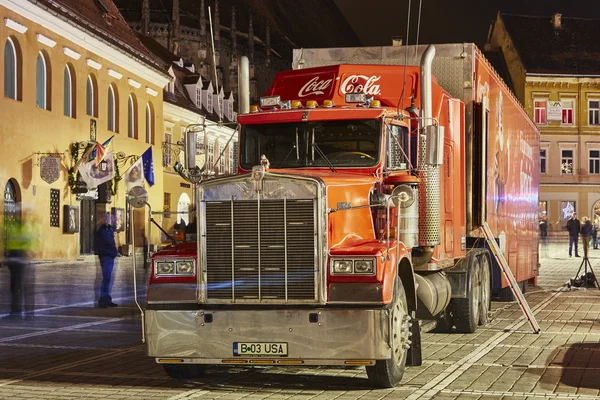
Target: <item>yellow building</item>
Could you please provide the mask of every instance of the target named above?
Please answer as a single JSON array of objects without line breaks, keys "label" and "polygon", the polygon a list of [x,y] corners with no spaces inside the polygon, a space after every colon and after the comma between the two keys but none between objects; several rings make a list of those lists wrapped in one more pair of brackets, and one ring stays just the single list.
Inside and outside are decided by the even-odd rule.
[{"label": "yellow building", "polygon": [[[98,200],[94,191],[78,195],[73,192],[75,174],[68,173],[83,152],[75,146],[97,141],[101,143],[114,136],[107,150],[112,151],[121,175],[133,160],[151,146],[154,160],[155,185],[151,187],[146,184],[152,209],[163,209],[162,163],[163,89],[170,80],[169,75],[141,43],[129,28],[111,0],[30,0],[4,0],[0,6],[0,42],[3,48],[4,62],[0,64],[0,86],[3,94],[0,98],[0,186],[5,194],[0,209],[0,225],[19,213],[20,205],[30,206],[42,227],[42,247],[36,256],[40,259],[72,259],[93,251],[93,234],[100,214],[110,210],[121,217],[122,228],[117,237],[118,244],[130,244],[128,229],[130,217],[127,211],[124,182],[118,182],[114,196],[105,195],[111,188],[100,187]],[[136,229],[144,227],[148,211],[136,213]],[[159,234],[155,230],[150,242],[159,242]],[[5,240],[4,229],[0,229],[1,240]]]},{"label": "yellow building", "polygon": [[558,234],[563,231],[570,214],[576,210],[580,219],[584,216],[600,218],[600,77],[600,48],[596,39],[591,33],[600,30],[600,20],[573,18],[562,18],[560,13],[545,17],[514,15],[498,13],[491,30],[486,50],[496,50],[501,51],[513,90],[541,131],[540,212],[540,217],[547,216],[551,233]]},{"label": "yellow building", "polygon": [[[184,134],[187,128],[196,131],[198,136],[196,165],[212,172],[207,177],[236,172],[237,115],[234,111],[234,98],[232,92],[224,93],[220,81],[218,94],[213,83],[200,75],[193,64],[172,53],[157,41],[147,36],[139,35],[140,39],[147,49],[163,62],[163,69],[168,69],[171,80],[163,91],[163,105],[164,135],[162,139],[163,195],[163,210],[153,210],[155,219],[168,234],[174,230],[174,225],[182,220],[186,224],[191,223],[192,217],[189,211],[193,208],[194,194],[193,184],[184,180],[175,170],[175,163],[184,163],[183,150]],[[166,242],[166,234],[161,238]]]}]

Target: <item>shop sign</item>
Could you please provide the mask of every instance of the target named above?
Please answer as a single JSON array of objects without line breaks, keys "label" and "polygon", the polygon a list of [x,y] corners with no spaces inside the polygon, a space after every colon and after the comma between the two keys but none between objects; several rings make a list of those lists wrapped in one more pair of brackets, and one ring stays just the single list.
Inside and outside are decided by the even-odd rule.
[{"label": "shop sign", "polygon": [[548,104],[547,121],[552,122],[562,122],[562,105],[560,101],[549,101]]},{"label": "shop sign", "polygon": [[46,156],[40,158],[40,175],[41,179],[50,184],[58,180],[60,173],[60,157],[52,156]]}]

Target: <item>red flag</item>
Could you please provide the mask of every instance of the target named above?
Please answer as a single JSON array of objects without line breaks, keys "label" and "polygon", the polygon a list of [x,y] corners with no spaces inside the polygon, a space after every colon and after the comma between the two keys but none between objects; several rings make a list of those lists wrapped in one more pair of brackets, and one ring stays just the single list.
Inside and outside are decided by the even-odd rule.
[{"label": "red flag", "polygon": [[95,153],[95,164],[97,167],[104,158],[105,152],[105,147],[97,141],[94,147]]}]

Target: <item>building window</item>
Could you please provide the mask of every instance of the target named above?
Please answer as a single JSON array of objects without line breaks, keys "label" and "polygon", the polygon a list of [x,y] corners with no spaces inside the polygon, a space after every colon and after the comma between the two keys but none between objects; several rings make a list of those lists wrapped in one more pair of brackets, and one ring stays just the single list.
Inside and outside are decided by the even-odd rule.
[{"label": "building window", "polygon": [[600,125],[600,101],[596,100],[590,100],[588,103],[588,121],[589,125]]},{"label": "building window", "polygon": [[547,102],[545,101],[534,101],[534,120],[536,124],[546,124],[546,120]]},{"label": "building window", "polygon": [[[171,195],[172,194],[164,192],[163,205],[163,211],[167,213],[171,211]],[[164,218],[166,219],[170,218],[170,214],[164,214]]]},{"label": "building window", "polygon": [[96,83],[94,78],[90,75],[88,75],[86,86],[86,114],[93,117],[97,117],[96,110],[96,103],[97,96]]},{"label": "building window", "polygon": [[546,149],[542,149],[540,152],[540,173],[542,174],[546,174]]},{"label": "building window", "polygon": [[224,174],[225,172],[225,157],[224,150],[225,150],[223,145],[219,144],[219,155],[218,153],[219,161],[219,172],[220,174]]},{"label": "building window", "polygon": [[172,140],[172,134],[167,132],[165,134],[165,146],[163,146],[163,166],[166,167],[170,166],[172,163],[172,152],[171,148]]},{"label": "building window", "polygon": [[117,120],[116,115],[117,110],[116,105],[116,98],[114,90],[112,86],[113,85],[109,85],[108,92],[108,130],[113,132],[117,132],[116,125],[117,127],[116,120]]},{"label": "building window", "polygon": [[44,109],[50,109],[47,95],[48,93],[49,80],[48,79],[48,68],[46,60],[42,52],[39,52],[37,57],[36,64],[36,107]]},{"label": "building window", "polygon": [[14,44],[11,38],[8,38],[5,44],[4,53],[4,96],[12,99],[17,100],[17,64],[17,52]]},{"label": "building window", "polygon": [[136,133],[136,112],[135,101],[132,94],[131,96],[130,94],[128,101],[128,137],[130,138],[134,138],[137,136]]},{"label": "building window", "polygon": [[153,143],[153,118],[152,111],[150,105],[151,104],[147,104],[146,109],[146,141],[149,145]]},{"label": "building window", "polygon": [[200,108],[201,108],[202,104],[202,93],[201,89],[197,89],[196,92],[196,106]]},{"label": "building window", "polygon": [[561,102],[562,112],[562,124],[565,125],[573,125],[574,121],[573,122],[574,114],[574,102],[573,100],[569,100],[567,101],[563,101]]},{"label": "building window", "polygon": [[600,174],[600,150],[590,150],[589,153],[589,174]]},{"label": "building window", "polygon": [[561,150],[561,174],[573,174],[573,150]]},{"label": "building window", "polygon": [[207,153],[206,157],[207,163],[206,167],[208,172],[214,172],[214,143],[209,140],[207,149]]},{"label": "building window", "polygon": [[73,118],[75,115],[73,105],[74,104],[73,97],[74,97],[73,78],[70,67],[67,65],[64,70],[64,85],[63,89],[64,105],[64,115]]}]

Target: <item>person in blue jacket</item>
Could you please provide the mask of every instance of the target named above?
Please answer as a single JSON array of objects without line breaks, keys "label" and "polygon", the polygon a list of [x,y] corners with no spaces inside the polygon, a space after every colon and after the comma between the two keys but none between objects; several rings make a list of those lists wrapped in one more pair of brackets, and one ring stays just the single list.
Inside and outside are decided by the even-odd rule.
[{"label": "person in blue jacket", "polygon": [[95,240],[95,251],[99,258],[102,272],[102,279],[100,289],[100,296],[98,302],[99,308],[113,307],[117,307],[118,305],[112,301],[110,294],[113,269],[114,265],[114,261],[117,255],[117,249],[114,234],[114,229],[111,223],[111,217],[110,213],[106,213],[105,221],[99,228],[96,233]]}]

